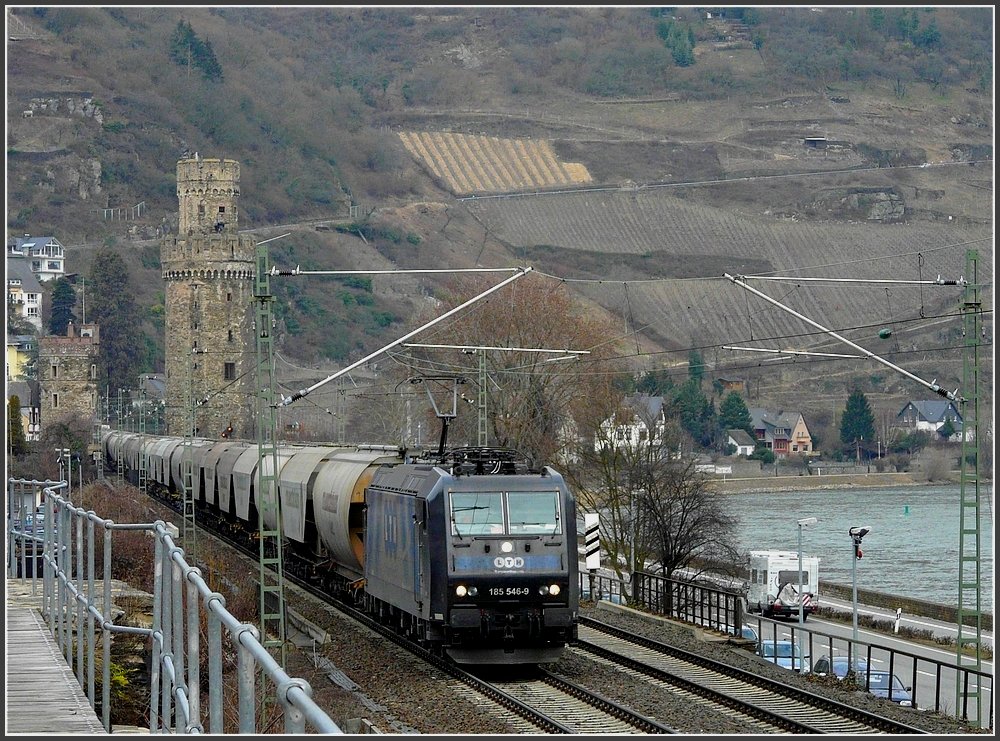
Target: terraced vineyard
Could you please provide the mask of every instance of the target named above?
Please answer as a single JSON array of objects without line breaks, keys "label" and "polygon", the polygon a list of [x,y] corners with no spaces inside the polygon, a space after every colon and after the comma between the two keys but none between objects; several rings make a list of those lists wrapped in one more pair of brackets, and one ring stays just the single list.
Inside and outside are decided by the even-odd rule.
[{"label": "terraced vineyard", "polygon": [[[964,275],[967,248],[979,249],[979,282],[992,282],[992,246],[988,227],[924,221],[887,225],[845,222],[812,222],[733,213],[688,201],[665,190],[632,191],[612,190],[466,201],[466,205],[525,262],[562,278],[581,279],[572,286],[645,332],[668,348],[702,347],[811,333],[815,336],[791,339],[781,347],[823,345],[833,352],[853,352],[792,315],[725,279],[724,275],[779,273],[784,276],[905,280],[955,280]],[[956,311],[963,292],[957,286],[750,281],[750,285],[828,328],[861,327],[926,317],[928,325],[941,310]],[[776,347],[775,341],[757,346]]]},{"label": "terraced vineyard", "polygon": [[591,177],[583,164],[560,162],[548,141],[516,139],[438,132],[399,132],[400,139],[411,155],[456,194],[491,193],[542,189],[590,183]]}]

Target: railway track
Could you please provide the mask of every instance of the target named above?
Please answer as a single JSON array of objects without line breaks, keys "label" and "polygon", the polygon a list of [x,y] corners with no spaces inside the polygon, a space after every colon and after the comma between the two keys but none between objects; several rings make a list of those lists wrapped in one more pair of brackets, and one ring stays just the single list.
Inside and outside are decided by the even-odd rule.
[{"label": "railway track", "polygon": [[892,733],[897,734],[924,734],[924,731],[812,693],[639,636],[590,618],[581,617],[579,635],[574,649],[597,657],[669,690],[687,693],[698,703],[725,708],[725,712],[741,716],[749,723],[767,732],[846,734]]},{"label": "railway track", "polygon": [[[510,717],[510,725],[525,733],[560,733],[567,734],[590,733],[674,733],[673,729],[638,714],[600,695],[538,668],[531,677],[524,673],[519,679],[508,681],[489,681],[416,644],[409,638],[374,620],[367,614],[308,581],[286,570],[285,581],[310,597],[335,608],[348,617],[423,660],[495,704]],[[201,529],[250,560],[256,560],[259,554],[253,548],[211,525],[206,526],[211,520],[202,518]],[[180,503],[150,494],[157,502],[182,515]]]}]

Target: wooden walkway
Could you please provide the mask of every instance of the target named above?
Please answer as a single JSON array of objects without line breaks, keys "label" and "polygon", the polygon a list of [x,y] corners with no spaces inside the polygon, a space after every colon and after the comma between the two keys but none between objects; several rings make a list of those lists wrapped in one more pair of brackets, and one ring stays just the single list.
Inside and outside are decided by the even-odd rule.
[{"label": "wooden walkway", "polygon": [[[41,596],[31,594],[31,581],[7,578],[6,615],[5,734],[58,735],[67,734],[107,734],[44,621],[37,606]],[[40,594],[42,585],[39,579],[36,592]]]}]

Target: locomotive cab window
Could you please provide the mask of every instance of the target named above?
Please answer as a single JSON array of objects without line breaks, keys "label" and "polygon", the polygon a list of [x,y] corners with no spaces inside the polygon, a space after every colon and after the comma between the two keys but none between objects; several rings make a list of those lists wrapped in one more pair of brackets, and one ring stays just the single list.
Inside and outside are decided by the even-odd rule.
[{"label": "locomotive cab window", "polygon": [[562,532],[557,491],[521,491],[517,492],[451,492],[451,533],[458,536],[500,534],[520,535],[529,534],[558,534]]},{"label": "locomotive cab window", "polygon": [[451,497],[451,522],[452,534],[461,536],[489,534],[504,534],[502,493],[498,492],[452,492]]},{"label": "locomotive cab window", "polygon": [[509,531],[511,535],[524,534],[558,534],[561,530],[557,491],[531,491],[529,492],[508,492],[507,497],[509,520]]}]

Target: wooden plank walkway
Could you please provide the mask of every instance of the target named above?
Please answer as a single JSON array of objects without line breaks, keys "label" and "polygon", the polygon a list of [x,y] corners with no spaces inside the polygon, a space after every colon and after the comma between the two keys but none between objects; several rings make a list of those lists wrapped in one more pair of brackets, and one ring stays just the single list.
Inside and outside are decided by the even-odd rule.
[{"label": "wooden plank walkway", "polygon": [[[66,734],[108,735],[71,670],[36,606],[41,597],[31,595],[31,581],[7,578],[6,617],[5,734],[59,735]],[[36,592],[41,593],[41,583],[39,579]]]}]

